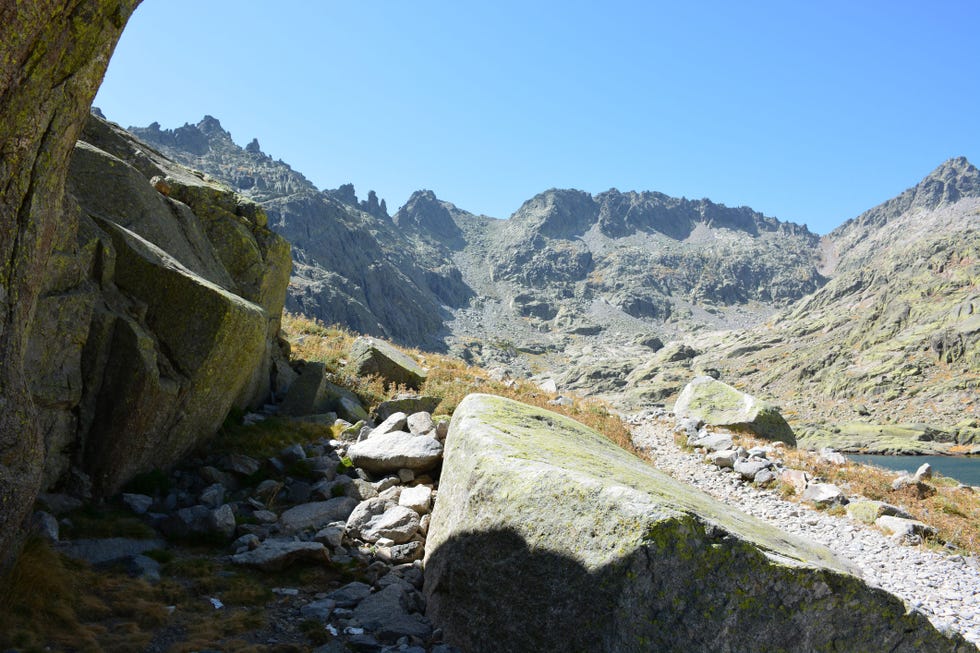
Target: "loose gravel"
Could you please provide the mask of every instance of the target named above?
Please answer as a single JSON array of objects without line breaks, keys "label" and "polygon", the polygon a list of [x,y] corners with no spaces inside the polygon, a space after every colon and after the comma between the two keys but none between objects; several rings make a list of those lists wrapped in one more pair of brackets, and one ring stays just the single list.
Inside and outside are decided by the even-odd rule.
[{"label": "loose gravel", "polygon": [[753,487],[740,479],[738,474],[705,463],[702,455],[683,451],[675,444],[671,421],[660,418],[635,419],[631,426],[634,444],[653,459],[656,467],[674,477],[698,488],[719,500],[765,521],[785,531],[822,544],[859,568],[865,580],[902,598],[910,608],[921,611],[939,628],[958,631],[971,642],[980,645],[980,562],[975,557],[949,554],[896,543],[874,528],[841,516],[833,516],[781,498],[775,491]]}]

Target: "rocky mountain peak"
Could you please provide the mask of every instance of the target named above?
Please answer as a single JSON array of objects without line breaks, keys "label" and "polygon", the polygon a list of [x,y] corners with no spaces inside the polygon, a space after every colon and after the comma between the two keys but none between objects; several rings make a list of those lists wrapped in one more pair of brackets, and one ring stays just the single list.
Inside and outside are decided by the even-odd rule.
[{"label": "rocky mountain peak", "polygon": [[219,134],[227,134],[230,138],[230,133],[223,129],[219,120],[209,115],[205,115],[201,121],[197,124],[197,128],[203,133],[208,135]]},{"label": "rocky mountain peak", "polygon": [[880,228],[914,211],[933,211],[944,205],[951,205],[964,198],[980,198],[980,171],[964,157],[955,157],[944,162],[912,188],[850,220],[833,231],[829,236],[833,240],[846,242],[857,234]]},{"label": "rocky mountain peak", "polygon": [[452,211],[459,211],[453,204],[439,200],[432,190],[419,190],[414,192],[404,206],[400,208],[393,218],[394,223],[404,229],[415,229],[439,241],[450,245],[462,243],[462,233],[452,216]]},{"label": "rocky mountain peak", "polygon": [[556,238],[569,238],[581,235],[595,223],[598,217],[598,206],[591,194],[580,190],[552,188],[526,201],[511,217],[511,222],[516,226],[533,229],[545,236]]}]

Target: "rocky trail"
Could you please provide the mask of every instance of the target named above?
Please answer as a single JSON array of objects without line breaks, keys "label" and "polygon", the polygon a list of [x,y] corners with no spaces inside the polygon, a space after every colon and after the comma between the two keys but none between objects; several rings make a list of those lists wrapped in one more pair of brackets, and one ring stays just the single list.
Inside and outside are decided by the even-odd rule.
[{"label": "rocky trail", "polygon": [[[675,422],[664,415],[647,415],[631,418],[634,444],[652,459],[657,468],[733,507],[763,520],[785,531],[822,544],[858,568],[866,580],[902,598],[911,609],[922,611],[938,628],[958,631],[972,643],[980,643],[980,562],[974,557],[935,551],[922,546],[910,546],[888,536],[873,526],[781,498],[776,490],[753,486],[730,467],[726,468],[706,463],[704,454],[682,450],[675,442]],[[778,461],[778,449],[770,447],[766,455]]]}]

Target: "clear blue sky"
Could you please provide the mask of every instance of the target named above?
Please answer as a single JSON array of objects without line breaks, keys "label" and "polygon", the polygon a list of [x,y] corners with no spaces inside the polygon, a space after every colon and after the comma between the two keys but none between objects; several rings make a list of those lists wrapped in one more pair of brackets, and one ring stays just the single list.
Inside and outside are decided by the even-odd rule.
[{"label": "clear blue sky", "polygon": [[425,188],[473,213],[507,217],[525,200],[547,188],[650,190],[753,208],[781,219],[801,222],[822,233],[912,185],[949,157],[963,155],[980,165],[980,46],[980,1],[683,2],[593,1],[529,2],[258,0],[143,0],[124,33],[95,104],[117,123],[144,126],[156,120],[170,129],[213,114],[242,146],[256,136],[265,152],[290,164],[324,189],[352,181],[361,197],[374,188],[394,212],[415,189]]}]

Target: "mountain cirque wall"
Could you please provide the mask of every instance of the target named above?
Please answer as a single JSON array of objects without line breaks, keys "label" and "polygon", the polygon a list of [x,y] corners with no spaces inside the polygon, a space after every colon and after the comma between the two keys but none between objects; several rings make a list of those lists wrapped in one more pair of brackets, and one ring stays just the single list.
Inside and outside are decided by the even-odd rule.
[{"label": "mountain cirque wall", "polygon": [[937,631],[921,613],[909,612],[898,598],[864,583],[830,552],[735,511],[665,475],[576,422],[550,412],[489,395],[469,395],[455,411],[446,444],[443,472],[426,544],[426,612],[448,640],[465,651],[715,651],[768,650],[976,651],[958,635],[949,637]]},{"label": "mountain cirque wall", "polygon": [[45,270],[57,233],[69,230],[75,209],[71,201],[64,201],[64,187],[69,158],[118,38],[139,0],[38,0],[28,3],[5,1],[0,4],[0,309],[0,477],[0,560],[8,558],[7,553],[19,537],[20,526],[41,485],[44,446],[25,370],[25,355],[37,300],[44,284]]}]

